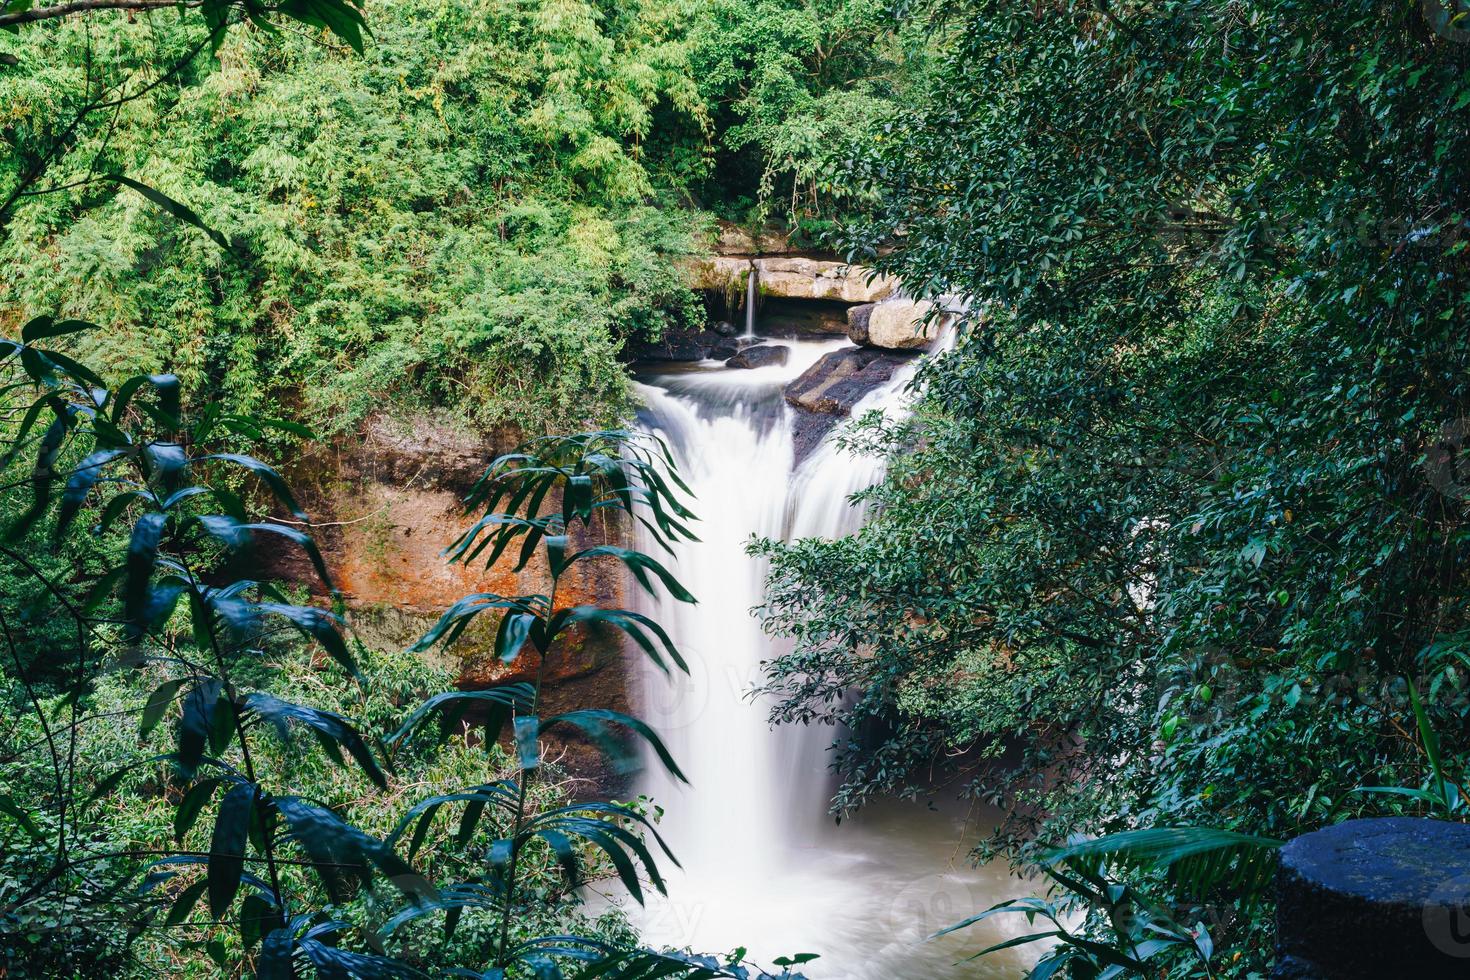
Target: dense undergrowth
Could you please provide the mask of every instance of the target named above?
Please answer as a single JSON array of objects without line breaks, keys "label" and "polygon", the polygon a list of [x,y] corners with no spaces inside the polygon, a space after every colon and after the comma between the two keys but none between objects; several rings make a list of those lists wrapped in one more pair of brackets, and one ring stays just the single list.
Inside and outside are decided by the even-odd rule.
[{"label": "dense undergrowth", "polygon": [[[217,977],[248,967],[236,921],[211,922],[202,902],[177,917],[161,917],[155,928],[137,928],[120,901],[92,908],[86,890],[75,887],[0,917],[0,965],[15,977],[109,976]],[[256,749],[256,764],[292,782],[303,797],[321,801],[352,825],[379,838],[392,834],[402,814],[419,801],[514,772],[511,757],[498,747],[489,761],[471,729],[440,750],[401,756],[384,792],[379,793],[319,751],[304,750],[305,731],[289,742],[263,738]],[[282,636],[279,650],[255,666],[259,676],[238,678],[281,698],[353,717],[372,738],[387,738],[411,707],[453,686],[454,675],[419,658],[357,649],[362,687],[313,666]],[[93,880],[103,882],[176,847],[195,852],[209,851],[213,825],[210,812],[199,813],[192,828],[176,840],[179,805],[186,788],[161,779],[159,766],[137,768],[115,786],[113,798],[90,809],[86,835],[76,845],[89,850],[136,853],[90,867]],[[166,670],[114,671],[92,687],[76,752],[81,786],[94,786],[141,760],[169,750],[173,735],[166,724],[140,739],[135,721],[150,692],[168,679]],[[637,940],[616,912],[595,923],[568,897],[555,860],[541,853],[526,869],[527,880],[549,900],[515,921],[517,941],[541,934],[584,933],[626,946]],[[15,801],[48,795],[51,775],[45,756],[34,749],[45,738],[37,717],[17,701],[8,709],[17,717],[0,746],[6,765],[0,793]],[[449,942],[427,923],[405,931],[405,941],[442,968],[471,967],[491,959],[500,918],[487,910],[470,910]],[[474,870],[478,855],[506,831],[506,821],[494,814],[462,841],[453,822],[442,821],[421,847],[423,874],[436,880],[463,878]],[[55,856],[46,841],[57,827],[40,819],[41,842],[30,841],[18,826],[11,828],[0,864],[0,901],[7,904],[50,868]],[[338,917],[371,926],[381,924],[394,907],[390,896],[378,889],[335,909]],[[570,784],[552,776],[538,788],[531,805],[539,812],[568,802]],[[41,702],[48,714],[65,718],[67,706],[59,694]],[[306,873],[291,869],[292,888],[310,891]]]}]

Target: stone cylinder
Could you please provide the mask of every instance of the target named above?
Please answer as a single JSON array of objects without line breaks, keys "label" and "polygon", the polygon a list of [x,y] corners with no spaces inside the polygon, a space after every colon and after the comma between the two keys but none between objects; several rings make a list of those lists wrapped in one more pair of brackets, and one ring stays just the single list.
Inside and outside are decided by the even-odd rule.
[{"label": "stone cylinder", "polygon": [[1283,846],[1277,880],[1278,980],[1382,980],[1400,977],[1428,980],[1470,977],[1470,826],[1435,820],[1408,818],[1355,819],[1302,836]]}]

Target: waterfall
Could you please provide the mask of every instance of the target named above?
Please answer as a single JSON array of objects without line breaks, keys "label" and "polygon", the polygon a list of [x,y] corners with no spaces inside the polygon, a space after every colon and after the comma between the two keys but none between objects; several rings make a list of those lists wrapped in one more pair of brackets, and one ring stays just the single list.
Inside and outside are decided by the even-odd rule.
[{"label": "waterfall", "polygon": [[[769,725],[767,704],[753,703],[748,694],[761,680],[761,663],[780,652],[750,612],[761,601],[766,567],[744,550],[751,537],[838,536],[856,530],[864,517],[846,498],[880,478],[880,463],[841,452],[830,440],[794,469],[792,410],[783,401],[782,387],[827,352],[849,345],[846,340],[794,341],[787,365],[750,370],[685,370],[645,379],[640,425],[667,440],[694,495],[700,541],[681,544],[667,558],[675,574],[701,601],[694,606],[643,596],[641,609],[664,625],[691,665],[691,675],[671,681],[647,664],[636,677],[637,710],[660,734],[692,783],[677,785],[653,764],[638,789],[666,810],[659,827],[685,870],[669,869],[670,897],[630,911],[645,940],[719,954],[744,945],[758,961],[807,951],[821,954],[805,971],[820,980],[936,979],[1013,974],[1021,958],[1001,958],[955,968],[960,950],[997,932],[980,932],[945,943],[914,944],[940,928],[1016,892],[1002,870],[967,867],[961,837],[977,835],[976,813],[928,811],[917,805],[880,806],[839,827],[824,813],[833,785],[826,761],[832,728]],[[857,407],[897,410],[913,368],[905,368]],[[657,556],[660,546],[640,527],[636,546]]]},{"label": "waterfall", "polygon": [[745,329],[742,336],[746,339],[752,339],[756,338],[755,325],[756,309],[758,293],[759,269],[755,261],[751,261],[747,276],[745,306]]}]

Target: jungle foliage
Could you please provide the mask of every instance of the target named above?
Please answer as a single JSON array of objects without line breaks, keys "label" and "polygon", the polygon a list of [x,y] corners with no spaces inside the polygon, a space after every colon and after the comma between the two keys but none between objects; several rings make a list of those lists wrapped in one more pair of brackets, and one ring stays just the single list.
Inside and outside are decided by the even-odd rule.
[{"label": "jungle foliage", "polygon": [[[969,303],[959,347],[922,371],[915,414],[903,423],[871,421],[851,441],[887,456],[889,479],[869,494],[878,515],[852,539],[762,546],[773,562],[768,625],[798,642],[773,668],[784,717],[842,719],[854,734],[839,746],[846,779],[839,811],[885,791],[917,792],[935,770],[1011,815],[985,847],[1065,871],[1046,851],[1073,835],[1193,826],[1281,840],[1354,815],[1406,812],[1462,818],[1470,715],[1470,543],[1463,456],[1470,397],[1466,270],[1470,55],[1464,31],[1437,4],[1066,3],[1035,7],[970,0],[933,13],[948,47],[933,74],[853,167],[882,205],[846,230],[851,257],[900,276],[911,289]],[[1269,902],[1241,883],[1197,890],[1144,874],[1154,910],[1213,933],[1213,944],[1151,949],[1148,974],[1239,976],[1269,966]],[[1096,875],[1140,871],[1095,855],[1068,887],[1091,911],[1089,935],[1125,949],[1130,940]],[[1143,972],[1088,952],[1038,970]]]},{"label": "jungle foliage", "polygon": [[[110,379],[159,370],[177,374],[194,396],[307,421],[325,433],[345,431],[374,409],[434,409],[479,427],[510,423],[529,433],[565,432],[615,420],[627,406],[625,374],[616,357],[625,341],[696,320],[702,313],[673,262],[701,245],[713,213],[745,223],[774,217],[816,229],[858,199],[825,174],[906,78],[906,43],[877,0],[636,0],[448,0],[372,9],[362,43],[278,17],[267,31],[232,4],[223,34],[202,18],[162,12],[55,20],[0,35],[0,263],[0,313],[13,329],[36,314],[87,317],[108,329],[82,353]],[[193,228],[117,178],[135,181],[190,209],[215,235]]]},{"label": "jungle foliage", "polygon": [[[615,922],[592,928],[558,905],[565,870],[656,876],[637,809],[570,811],[534,748],[539,724],[511,725],[513,752],[455,742],[447,753],[378,750],[411,697],[439,711],[433,674],[410,671],[390,706],[355,684],[349,660],[399,676],[347,642],[330,615],[240,576],[230,557],[248,534],[291,535],[246,515],[239,480],[282,489],[245,448],[269,417],[341,433],[378,407],[433,408],[474,424],[562,432],[614,418],[626,407],[620,346],[699,315],[674,266],[713,216],[839,236],[851,258],[964,308],[959,345],[921,370],[913,415],[860,425],[850,441],[888,459],[870,525],[849,539],[759,545],[772,563],[767,625],[797,642],[771,669],[783,719],[843,721],[841,812],[879,793],[932,791],[932,773],[1011,815],[979,850],[1039,866],[1057,891],[1004,909],[1046,922],[1043,973],[1246,976],[1269,967],[1269,860],[1278,841],[1352,815],[1406,812],[1464,819],[1470,723],[1467,503],[1466,205],[1470,35],[1439,3],[1066,2],[1025,8],[982,0],[894,8],[867,0],[453,0],[370,9],[365,25],[332,0],[49,19],[0,38],[0,318],[21,341],[5,347],[11,438],[36,465],[1,497],[17,573],[3,578],[13,720],[4,806],[4,908],[34,912],[3,924],[40,954],[97,937],[100,970],[133,955],[249,962],[310,962],[403,963],[382,930],[401,903],[411,932],[424,911],[459,919],[465,968],[519,970],[641,953]],[[487,476],[513,485],[507,510],[540,506],[542,477],[562,483],[561,511],[494,517],[493,490],[461,553],[544,551],[553,573],[571,561],[560,532],[602,499],[580,481],[614,478],[604,437],[552,444]],[[566,624],[548,595],[470,598],[450,612],[443,634],[484,610],[502,618],[497,643],[518,655]],[[474,865],[436,854],[436,813],[476,808]],[[169,860],[108,930],[88,919],[154,858]],[[406,772],[427,795],[396,839],[380,814]],[[325,739],[310,769],[271,734],[278,721]],[[675,665],[652,625],[617,614],[642,648]],[[311,849],[314,830],[333,821],[349,860]],[[140,743],[105,722],[119,711],[152,719]],[[151,924],[193,929],[193,902],[211,915],[183,947]],[[404,833],[427,862],[400,875]],[[117,486],[86,475],[104,465],[130,474]],[[465,795],[454,785],[469,770],[493,773]],[[166,842],[177,812],[192,854]],[[78,869],[88,847],[126,852]],[[519,694],[489,705],[535,715]],[[121,769],[93,800],[85,781]],[[307,667],[303,642],[337,663]],[[245,858],[277,873],[247,881]],[[307,634],[287,645],[265,622]]]},{"label": "jungle foliage", "polygon": [[[651,729],[636,718],[600,707],[538,714],[543,675],[573,630],[596,624],[627,633],[666,673],[686,664],[659,624],[631,611],[558,602],[558,580],[578,562],[621,561],[645,587],[695,601],[654,557],[594,542],[610,515],[647,520],[659,544],[691,536],[683,486],[657,441],[618,430],[544,439],[491,464],[467,502],[479,519],[450,547],[451,560],[494,562],[512,546],[518,571],[539,555],[548,571],[544,595],[469,595],[453,605],[418,647],[450,641],[483,612],[498,617],[493,651],[505,663],[535,657],[534,677],[473,690],[425,690],[444,678],[412,657],[376,661],[371,683],[339,612],[292,596],[254,574],[256,548],[274,540],[306,552],[325,597],[340,601],[302,509],[276,470],[237,449],[275,420],[185,409],[177,377],[142,374],[108,390],[91,370],[51,346],[95,325],[40,317],[0,345],[0,358],[20,376],[9,391],[31,397],[3,471],[29,470],[7,499],[24,506],[7,524],[0,560],[44,590],[37,602],[0,607],[0,632],[9,658],[0,801],[0,965],[7,976],[226,975],[391,978],[776,978],[737,960],[639,948],[615,918],[594,929],[574,911],[576,890],[592,878],[613,874],[636,901],[665,888],[657,863],[673,860],[645,806],[566,797],[540,747],[548,730],[575,730],[617,763],[632,761],[631,738],[678,777],[678,767]],[[26,555],[66,547],[73,536],[120,536],[126,547],[55,579]],[[242,471],[294,522],[259,518],[228,485]],[[66,624],[65,640],[26,627],[50,619]]]},{"label": "jungle foliage", "polygon": [[[543,729],[573,730],[624,766],[636,740],[676,773],[677,765],[642,722],[598,707],[539,718],[539,681],[461,692],[419,658],[365,649],[353,636],[303,511],[268,460],[293,452],[312,427],[341,436],[371,412],[430,409],[472,426],[560,433],[623,415],[627,406],[621,345],[702,315],[673,262],[699,246],[713,212],[739,221],[831,219],[822,202],[858,203],[814,164],[859,134],[865,102],[892,96],[905,71],[895,28],[871,3],[485,0],[364,9],[338,0],[182,4],[118,0],[125,13],[10,2],[0,6],[0,320],[6,443],[0,612],[8,722],[0,742],[0,971],[7,975],[768,977],[740,958],[643,949],[616,914],[591,922],[572,899],[582,882],[612,876],[635,898],[663,887],[657,864],[671,859],[643,805],[572,798],[538,747]],[[453,640],[472,618],[490,612],[501,659],[554,659],[567,630],[619,629],[666,670],[684,665],[659,625],[630,611],[558,605],[556,579],[577,561],[612,561],[692,602],[654,558],[611,546],[568,551],[571,529],[618,508],[676,536],[690,517],[661,449],[617,430],[550,438],[493,465],[471,499],[483,516],[450,551],[461,560],[546,561],[545,595],[465,597],[420,646]],[[257,544],[303,551],[317,578],[314,597],[255,576]],[[776,961],[783,978],[810,956]]]}]

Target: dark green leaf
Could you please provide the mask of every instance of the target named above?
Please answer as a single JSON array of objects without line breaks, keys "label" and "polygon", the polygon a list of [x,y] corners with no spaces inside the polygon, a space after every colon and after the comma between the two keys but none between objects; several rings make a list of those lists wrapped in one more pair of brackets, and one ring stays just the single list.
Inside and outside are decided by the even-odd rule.
[{"label": "dark green leaf", "polygon": [[44,839],[43,835],[32,819],[29,813],[23,808],[8,794],[0,793],[0,812],[12,817],[33,840],[39,841]]},{"label": "dark green leaf", "polygon": [[693,603],[697,601],[662,564],[640,552],[610,545],[601,545],[582,550],[572,555],[567,564],[594,557],[604,556],[616,558],[630,570],[641,587],[651,595],[656,595],[649,573],[656,577],[673,597],[683,602]]},{"label": "dark green leaf", "polygon": [[194,776],[202,759],[212,728],[216,705],[221,693],[221,685],[218,679],[209,678],[194,686],[184,698],[178,736],[178,765],[186,779]]},{"label": "dark green leaf", "polygon": [[514,734],[519,763],[523,770],[534,770],[539,764],[539,746],[538,737],[540,729],[539,720],[535,715],[522,715],[516,717],[514,723]]},{"label": "dark green leaf", "polygon": [[124,612],[137,635],[145,632],[149,625],[147,613],[148,589],[167,517],[162,513],[150,512],[140,516],[135,523],[129,546],[126,563],[127,573],[124,585]]},{"label": "dark green leaf", "polygon": [[53,536],[59,541],[64,536],[91,490],[102,477],[108,464],[124,455],[124,450],[114,449],[95,452],[87,456],[73,472],[64,489]]},{"label": "dark green leaf", "polygon": [[256,789],[253,784],[243,782],[232,785],[221,799],[211,841],[209,861],[207,871],[209,905],[212,916],[217,922],[230,907],[238,891],[244,868],[244,860],[249,823],[256,798]]},{"label": "dark green leaf", "polygon": [[181,678],[164,682],[151,693],[141,715],[139,730],[140,738],[146,739],[162,718],[170,705],[174,702],[182,686],[186,683],[187,679]]},{"label": "dark green leaf", "polygon": [[387,788],[386,778],[375,757],[363,738],[346,718],[332,712],[293,704],[265,693],[253,693],[246,698],[245,710],[283,726],[289,721],[307,726],[334,743],[346,749],[373,783],[383,790]]},{"label": "dark green leaf", "polygon": [[140,375],[129,378],[119,388],[113,397],[111,413],[113,423],[120,424],[134,395],[145,385],[153,387],[157,394],[160,409],[167,415],[177,418],[180,412],[180,384],[178,378],[171,374],[156,374],[154,375]]},{"label": "dark green leaf", "polygon": [[187,791],[175,809],[173,825],[175,840],[181,842],[195,824],[203,809],[212,798],[218,787],[224,780],[218,777],[212,777],[198,782]]},{"label": "dark green leaf", "polygon": [[582,709],[561,714],[544,719],[540,727],[542,732],[556,724],[569,724],[581,730],[607,755],[619,772],[628,773],[637,769],[637,755],[628,750],[623,739],[611,726],[616,725],[634,732],[648,743],[667,770],[680,781],[689,782],[653,729],[640,720],[619,712],[605,709]]}]

